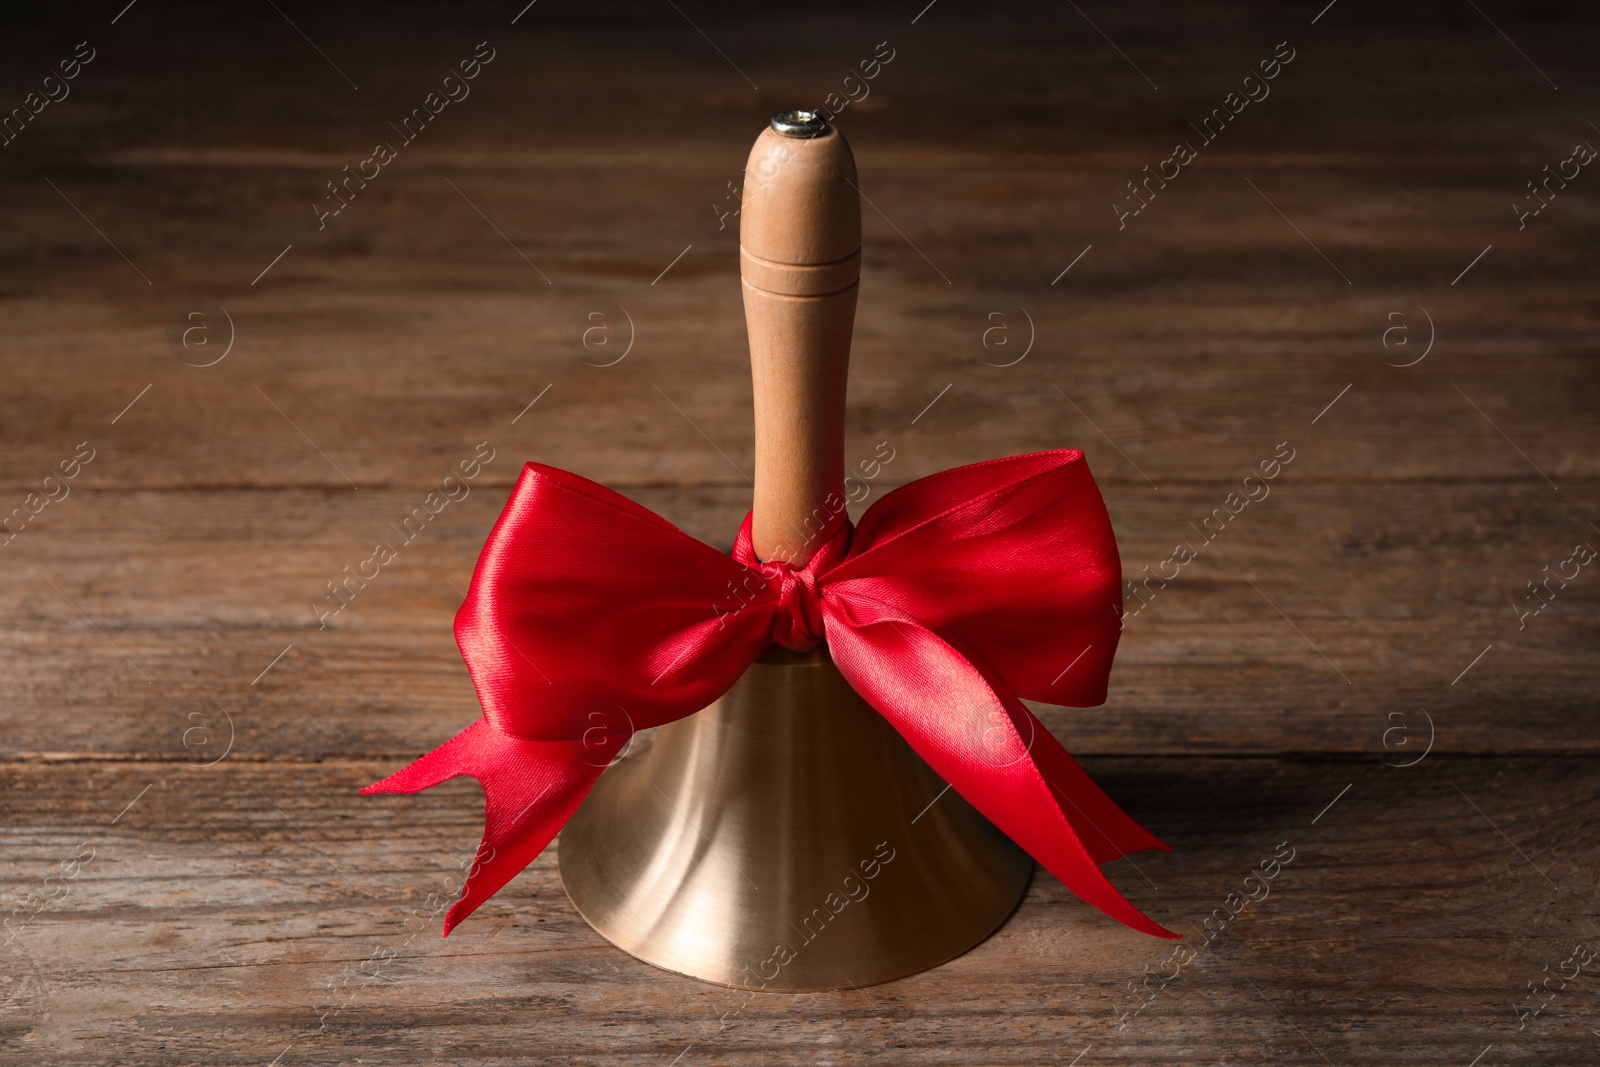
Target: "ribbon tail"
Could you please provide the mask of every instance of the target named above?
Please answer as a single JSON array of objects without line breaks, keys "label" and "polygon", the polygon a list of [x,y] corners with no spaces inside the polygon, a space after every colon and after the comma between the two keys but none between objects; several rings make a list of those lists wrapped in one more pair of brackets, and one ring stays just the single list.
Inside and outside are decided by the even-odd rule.
[{"label": "ribbon tail", "polygon": [[578,807],[611,758],[626,743],[627,737],[610,737],[599,750],[592,741],[533,741],[504,733],[482,718],[452,739],[396,773],[362,789],[361,793],[415,793],[464,774],[479,780],[485,794],[485,832],[459,897],[447,914],[443,926],[444,936],[541,854]]},{"label": "ribbon tail", "polygon": [[1064,818],[1068,821],[1095,864],[1104,864],[1136,852],[1152,850],[1169,852],[1171,848],[1122,810],[1098,785],[1033,714],[1018,702],[1015,710],[1025,717],[1033,742],[1027,750],[1033,765],[1053,793]]},{"label": "ribbon tail", "polygon": [[1133,929],[1159,937],[1178,938],[1123,897],[1097,866],[1136,850],[1168,848],[1124,812],[1089,777],[1019,700],[938,636],[907,618],[882,618],[861,626],[831,610],[827,636],[837,664],[851,685],[879,710],[937,773],[1080,898]]}]

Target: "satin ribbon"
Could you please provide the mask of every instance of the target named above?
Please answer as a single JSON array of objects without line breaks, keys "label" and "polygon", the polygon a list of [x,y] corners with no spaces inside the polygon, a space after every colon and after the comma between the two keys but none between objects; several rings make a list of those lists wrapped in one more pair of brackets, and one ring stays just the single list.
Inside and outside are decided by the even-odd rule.
[{"label": "satin ribbon", "polygon": [[1102,704],[1120,628],[1121,570],[1109,516],[1080,451],[1051,451],[974,464],[918,480],[880,498],[853,529],[843,520],[804,567],[755,558],[748,515],[729,556],[693,539],[659,516],[599,484],[554,467],[527,464],[483,550],[454,630],[485,714],[446,744],[362,792],[414,793],[463,774],[480,780],[486,796],[485,834],[461,895],[446,917],[445,935],[538,855],[576,810],[599,775],[635,730],[671,723],[712,703],[773,642],[801,652],[825,644],[842,675],[951,786],[1081,898],[1137,931],[1175,938],[1121,896],[1097,867],[1134,851],[1167,847],[1113,804],[1018,698],[1079,707]]}]

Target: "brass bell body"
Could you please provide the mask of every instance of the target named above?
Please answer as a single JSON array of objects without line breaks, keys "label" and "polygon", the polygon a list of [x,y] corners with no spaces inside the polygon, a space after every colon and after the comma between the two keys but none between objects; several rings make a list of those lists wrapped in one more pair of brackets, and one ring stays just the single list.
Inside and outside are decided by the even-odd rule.
[{"label": "brass bell body", "polygon": [[965,952],[991,934],[1016,908],[1030,881],[1033,861],[939,778],[878,713],[853,691],[823,650],[802,654],[774,648],[753,664],[727,694],[706,710],[661,728],[651,749],[610,766],[560,836],[559,859],[562,878],[576,909],[608,940],[642,960],[671,971],[727,986],[788,992],[828,990],[881,982],[926,970]]}]

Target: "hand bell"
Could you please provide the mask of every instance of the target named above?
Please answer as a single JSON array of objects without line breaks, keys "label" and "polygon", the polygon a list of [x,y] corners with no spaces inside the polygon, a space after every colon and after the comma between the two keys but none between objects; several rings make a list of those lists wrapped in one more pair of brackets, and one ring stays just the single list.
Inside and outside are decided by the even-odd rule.
[{"label": "hand bell", "polygon": [[[584,918],[610,942],[652,965],[716,984],[777,992],[819,991],[878,983],[924,971],[960,955],[984,940],[1014,911],[1030,881],[1034,861],[941,780],[886,721],[849,686],[822,647],[802,654],[774,645],[721,698],[701,712],[662,726],[648,751],[618,761],[605,771],[559,837],[559,866],[567,892]],[[745,171],[740,234],[741,275],[754,386],[756,460],[752,534],[758,559],[802,564],[846,524],[843,421],[849,353],[861,270],[860,198],[853,155],[841,133],[812,112],[778,114],[756,140]]]}]

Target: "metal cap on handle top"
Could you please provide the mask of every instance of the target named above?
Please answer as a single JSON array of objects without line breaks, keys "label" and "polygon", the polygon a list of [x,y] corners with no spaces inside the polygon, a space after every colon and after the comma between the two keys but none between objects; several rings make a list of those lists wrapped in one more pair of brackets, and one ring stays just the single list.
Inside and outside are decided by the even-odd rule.
[{"label": "metal cap on handle top", "polygon": [[824,132],[828,127],[826,122],[816,112],[805,110],[782,111],[772,117],[769,124],[771,129],[781,134],[793,137],[814,137]]}]

